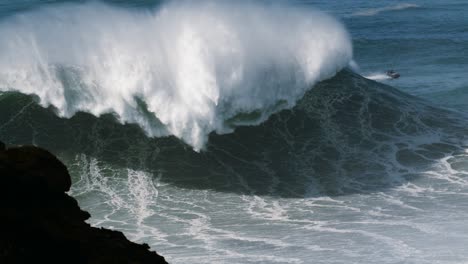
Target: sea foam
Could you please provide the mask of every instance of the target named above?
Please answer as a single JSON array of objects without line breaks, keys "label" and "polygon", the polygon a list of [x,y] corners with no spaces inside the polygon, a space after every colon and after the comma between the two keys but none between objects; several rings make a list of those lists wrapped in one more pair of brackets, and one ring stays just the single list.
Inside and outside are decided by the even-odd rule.
[{"label": "sea foam", "polygon": [[293,106],[314,83],[331,77],[352,60],[352,45],[347,32],[340,22],[322,12],[291,7],[266,5],[244,1],[233,3],[224,1],[168,2],[156,10],[127,10],[99,3],[64,5],[29,11],[3,20],[0,24],[0,91],[17,91],[38,96],[43,107],[53,106],[61,117],[70,117],[80,110],[97,116],[112,112],[121,123],[137,123],[150,137],[173,135],[188,143],[197,151],[203,148],[210,132],[229,133],[238,125],[255,125],[265,120],[273,113]]}]

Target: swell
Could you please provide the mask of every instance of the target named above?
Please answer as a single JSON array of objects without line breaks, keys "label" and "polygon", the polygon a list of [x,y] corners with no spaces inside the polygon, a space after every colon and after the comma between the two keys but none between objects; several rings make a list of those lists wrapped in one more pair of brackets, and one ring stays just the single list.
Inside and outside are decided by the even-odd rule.
[{"label": "swell", "polygon": [[320,83],[311,90],[291,109],[274,114],[265,122],[257,126],[240,126],[234,133],[225,135],[211,134],[205,151],[197,153],[175,138],[147,138],[137,126],[117,124],[109,114],[97,119],[88,114],[80,113],[69,119],[62,119],[34,104],[30,98],[12,93],[4,94],[0,99],[0,123],[4,124],[0,129],[0,136],[9,143],[22,144],[29,142],[51,149],[80,173],[89,160],[100,163],[102,177],[112,179],[120,175],[119,171],[141,171],[158,178],[159,181],[183,188],[287,197],[308,197],[320,195],[334,196],[359,192],[374,192],[411,181],[429,171],[442,159],[464,152],[468,145],[466,123],[462,115],[434,107],[425,101],[399,91],[392,87],[368,80],[349,71],[343,71],[331,79]]},{"label": "swell", "polygon": [[293,106],[314,83],[331,77],[352,59],[352,46],[346,31],[340,23],[327,15],[313,10],[302,10],[285,6],[268,6],[249,2],[205,1],[199,3],[175,1],[166,4],[154,11],[127,10],[97,3],[51,7],[18,14],[3,21],[0,25],[0,91],[17,91],[38,96],[43,107],[53,106],[60,117],[70,117],[79,112],[86,112],[98,116],[112,112],[121,123],[136,123],[151,137],[173,135],[181,139],[198,151],[205,146],[209,134],[214,131],[221,134],[231,132],[239,125],[256,125],[266,120],[271,114]]}]

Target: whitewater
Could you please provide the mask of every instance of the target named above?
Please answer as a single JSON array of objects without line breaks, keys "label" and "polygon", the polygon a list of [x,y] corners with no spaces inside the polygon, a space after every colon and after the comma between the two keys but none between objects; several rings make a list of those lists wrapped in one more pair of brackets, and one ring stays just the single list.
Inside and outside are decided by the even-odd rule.
[{"label": "whitewater", "polygon": [[[467,2],[458,0],[417,0],[406,2],[357,0],[353,1],[188,1],[112,0],[103,2],[85,1],[4,1],[0,6],[0,140],[10,145],[32,144],[48,149],[68,166],[73,183],[70,193],[91,216],[90,224],[122,231],[132,241],[146,243],[172,263],[363,263],[458,264],[468,262],[468,104],[468,65]],[[393,81],[384,74],[389,68],[398,71],[402,77]]]},{"label": "whitewater", "polygon": [[38,96],[42,106],[54,106],[61,117],[70,117],[80,110],[97,116],[112,112],[121,123],[137,123],[150,136],[158,137],[172,135],[182,139],[196,150],[203,148],[210,132],[229,133],[238,125],[255,125],[265,120],[273,113],[293,106],[314,83],[331,77],[348,64],[352,57],[352,45],[346,30],[338,21],[321,12],[279,5],[275,6],[260,5],[252,2],[232,3],[222,2],[182,3],[170,3],[155,11],[132,11],[97,3],[46,8],[12,17],[0,22],[0,91],[17,91]]}]

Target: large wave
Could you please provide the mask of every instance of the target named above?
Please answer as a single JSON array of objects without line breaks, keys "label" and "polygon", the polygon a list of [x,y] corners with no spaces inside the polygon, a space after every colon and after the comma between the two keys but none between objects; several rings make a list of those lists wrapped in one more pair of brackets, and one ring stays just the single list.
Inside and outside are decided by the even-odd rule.
[{"label": "large wave", "polygon": [[[106,179],[118,179],[130,172],[141,171],[160,178],[164,184],[184,189],[214,190],[223,192],[288,197],[306,197],[326,195],[338,195],[377,190],[398,186],[422,175],[440,165],[439,161],[457,153],[466,154],[468,131],[464,115],[435,107],[424,101],[386,85],[366,79],[345,69],[330,79],[319,83],[305,94],[292,109],[273,114],[266,122],[256,126],[239,127],[234,133],[223,135],[211,134],[205,150],[201,153],[196,153],[175,138],[148,138],[135,125],[120,125],[107,115],[97,118],[81,112],[70,119],[59,118],[51,111],[35,104],[31,97],[14,93],[6,93],[0,96],[0,138],[9,145],[34,144],[50,150],[71,166],[77,178],[85,175],[83,168],[99,167]],[[449,163],[457,167],[457,159],[450,159]],[[94,181],[83,180],[87,184]]]},{"label": "large wave", "polygon": [[231,3],[219,2],[174,2],[166,4],[154,11],[126,10],[98,3],[75,5],[65,5],[23,13],[4,20],[0,25],[0,91],[13,90],[38,96],[42,106],[54,106],[60,116],[69,117],[80,111],[92,113],[97,116],[112,112],[122,123],[135,123],[142,127],[149,136],[175,135],[198,150],[204,147],[210,132],[229,133],[238,125],[258,124],[279,110],[292,107],[314,83],[332,76],[352,59],[352,46],[346,30],[338,21],[319,11],[298,9],[284,6],[269,6],[245,2]]}]

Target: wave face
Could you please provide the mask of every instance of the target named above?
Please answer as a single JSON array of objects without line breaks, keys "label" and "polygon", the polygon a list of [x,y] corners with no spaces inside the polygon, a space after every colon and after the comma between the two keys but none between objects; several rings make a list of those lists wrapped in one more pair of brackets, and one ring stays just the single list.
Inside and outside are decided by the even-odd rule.
[{"label": "wave face", "polygon": [[[468,237],[464,236],[468,214],[468,205],[465,201],[468,194],[468,130],[466,115],[437,108],[425,101],[347,71],[342,71],[334,77],[318,84],[304,95],[292,109],[280,111],[258,126],[239,127],[234,133],[221,135],[211,134],[205,151],[197,153],[175,138],[148,138],[136,125],[121,125],[105,115],[99,118],[81,112],[69,119],[58,118],[52,111],[38,106],[30,97],[16,93],[0,94],[0,138],[10,145],[32,143],[49,149],[68,165],[74,182],[71,194],[93,215],[91,224],[121,230],[132,240],[147,243],[173,263],[258,263],[310,263],[311,258],[317,263],[375,263],[376,255],[381,263],[461,263],[468,258],[466,248]],[[448,252],[454,256],[453,261],[446,258]]]},{"label": "wave face", "polygon": [[168,3],[155,11],[125,10],[97,3],[78,5],[68,5],[37,10],[6,19],[0,25],[0,91],[15,91],[39,96],[42,107],[53,106],[60,117],[70,117],[80,111],[99,116],[105,113],[114,113],[121,123],[137,123],[151,137],[174,135],[198,150],[204,147],[210,132],[229,133],[237,126],[258,124],[279,110],[292,107],[314,83],[329,78],[349,63],[352,57],[352,46],[347,32],[339,22],[325,14],[312,10],[301,10],[290,7],[265,6],[251,3],[206,2],[195,5],[184,2]]},{"label": "wave face", "polygon": [[[162,175],[164,183],[186,189],[215,189],[219,191],[294,198],[326,195],[333,196],[386,188],[403,184],[412,177],[433,170],[432,166],[456,150],[462,152],[468,147],[466,117],[457,113],[435,107],[422,100],[399,91],[395,88],[364,78],[345,69],[330,79],[319,83],[302,97],[293,108],[276,113],[260,125],[240,127],[233,133],[221,135],[211,134],[205,150],[201,153],[195,152],[175,138],[147,138],[137,126],[121,125],[108,116],[97,118],[81,113],[69,119],[58,118],[52,111],[38,106],[30,97],[14,93],[0,94],[0,137],[10,144],[33,144],[44,147],[58,154],[65,161],[82,154],[96,159],[106,166],[111,167],[109,178],[115,177],[113,167],[138,171],[145,171],[154,176]],[[75,174],[82,176],[81,172]]]}]

